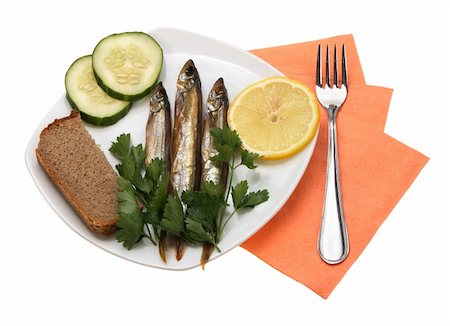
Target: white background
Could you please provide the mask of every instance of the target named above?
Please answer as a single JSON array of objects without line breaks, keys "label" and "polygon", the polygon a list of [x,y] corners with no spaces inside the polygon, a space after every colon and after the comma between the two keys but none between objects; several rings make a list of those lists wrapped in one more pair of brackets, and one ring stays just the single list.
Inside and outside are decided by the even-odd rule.
[{"label": "white background", "polygon": [[[0,17],[1,144],[0,301],[0,325],[7,325],[173,325],[397,325],[450,325],[450,236],[449,215],[450,153],[449,113],[450,7],[445,1],[347,1],[222,1],[218,2],[174,1],[15,1],[1,1]],[[354,34],[367,83],[395,88],[385,132],[432,158],[360,257],[328,299],[324,300],[304,286],[283,275],[241,248],[237,248],[207,266],[207,271],[168,272],[137,265],[111,255],[86,242],[73,232],[58,218],[39,193],[26,169],[23,157],[26,145],[36,126],[64,91],[63,77],[73,59],[90,52],[98,40],[111,33],[132,30],[148,31],[161,26],[177,27],[201,33],[249,49],[300,42],[346,33]]]}]

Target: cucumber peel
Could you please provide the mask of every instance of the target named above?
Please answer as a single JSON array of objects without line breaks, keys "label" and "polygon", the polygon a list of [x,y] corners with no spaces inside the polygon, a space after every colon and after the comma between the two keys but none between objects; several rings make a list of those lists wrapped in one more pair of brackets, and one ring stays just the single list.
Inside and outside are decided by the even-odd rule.
[{"label": "cucumber peel", "polygon": [[156,40],[146,33],[140,32],[127,32],[123,33],[110,35],[102,39],[95,48],[92,55],[92,63],[94,75],[97,83],[108,95],[114,98],[125,101],[135,101],[141,99],[149,94],[158,81],[161,71],[163,63],[163,52]]},{"label": "cucumber peel", "polygon": [[93,73],[92,64],[92,57],[88,55],[75,60],[69,68],[65,76],[66,97],[73,109],[79,110],[83,120],[94,125],[103,126],[112,125],[127,114],[132,105],[132,102],[117,100],[107,95],[97,84]]}]

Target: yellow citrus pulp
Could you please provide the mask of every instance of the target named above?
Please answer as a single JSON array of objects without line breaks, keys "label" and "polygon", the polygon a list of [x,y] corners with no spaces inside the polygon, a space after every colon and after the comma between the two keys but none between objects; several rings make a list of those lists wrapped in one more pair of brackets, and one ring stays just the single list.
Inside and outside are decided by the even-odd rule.
[{"label": "yellow citrus pulp", "polygon": [[239,93],[230,105],[227,118],[229,126],[238,133],[242,141],[243,148],[262,155],[264,159],[279,159],[291,156],[303,149],[313,138],[319,125],[319,109],[315,95],[307,86],[286,77],[278,76],[259,81],[249,86]]}]

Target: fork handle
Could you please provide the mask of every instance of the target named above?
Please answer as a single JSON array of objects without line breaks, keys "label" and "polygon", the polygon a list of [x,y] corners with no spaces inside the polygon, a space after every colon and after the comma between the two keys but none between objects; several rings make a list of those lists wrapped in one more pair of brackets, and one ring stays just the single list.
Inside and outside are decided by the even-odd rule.
[{"label": "fork handle", "polygon": [[348,236],[343,211],[340,184],[340,180],[338,156],[338,151],[336,133],[336,115],[339,107],[331,107],[327,110],[328,114],[328,146],[327,167],[325,191],[325,195],[322,215],[322,219],[318,242],[318,250],[321,258],[328,264],[337,264],[341,262],[347,257],[349,250]]}]

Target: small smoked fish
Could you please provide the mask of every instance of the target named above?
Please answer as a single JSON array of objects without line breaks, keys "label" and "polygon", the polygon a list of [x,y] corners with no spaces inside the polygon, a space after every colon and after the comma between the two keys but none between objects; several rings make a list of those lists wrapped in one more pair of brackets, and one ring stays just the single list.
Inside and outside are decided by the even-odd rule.
[{"label": "small smoked fish", "polygon": [[[227,112],[229,104],[228,95],[222,78],[219,78],[213,86],[207,98],[206,107],[206,115],[203,124],[203,132],[201,146],[201,164],[202,168],[201,175],[201,182],[206,181],[211,181],[221,186],[224,193],[226,188],[228,173],[228,166],[225,162],[211,161],[210,158],[218,154],[217,150],[214,148],[213,139],[210,133],[211,128],[223,128],[227,126]],[[201,263],[203,270],[207,261],[208,261],[214,247],[208,243],[204,243],[201,259]]]},{"label": "small smoked fish", "polygon": [[[172,190],[180,198],[183,191],[188,190],[198,190],[200,181],[200,150],[201,138],[202,116],[202,105],[201,82],[196,68],[192,60],[188,60],[181,70],[177,80],[177,89],[175,101],[175,110],[172,148],[173,158],[171,168],[170,178]],[[176,257],[178,261],[182,258],[186,245],[185,241],[181,239],[176,239]]]},{"label": "small smoked fish", "polygon": [[[146,127],[145,164],[147,165],[154,159],[158,158],[166,162],[168,170],[170,169],[171,157],[170,153],[171,149],[171,118],[169,101],[165,89],[160,81],[149,96],[149,115]],[[165,231],[161,231],[159,237],[159,251],[161,259],[166,262],[167,241]]]},{"label": "small smoked fish", "polygon": [[170,165],[171,135],[171,123],[170,104],[165,90],[161,82],[159,82],[150,95],[149,100],[149,111],[150,111],[146,127],[145,164],[149,164],[153,159],[158,158],[165,161]]}]

